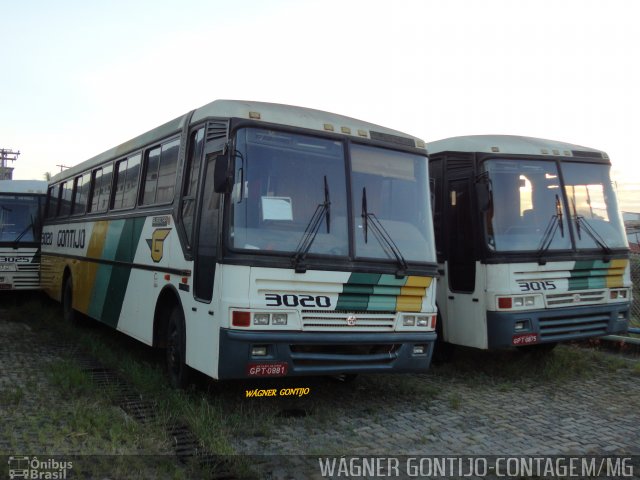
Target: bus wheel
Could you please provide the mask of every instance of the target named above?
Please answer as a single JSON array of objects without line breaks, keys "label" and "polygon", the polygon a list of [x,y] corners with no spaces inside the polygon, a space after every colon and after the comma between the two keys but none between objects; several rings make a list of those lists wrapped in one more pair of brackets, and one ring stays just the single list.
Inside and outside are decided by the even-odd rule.
[{"label": "bus wheel", "polygon": [[78,321],[78,317],[77,313],[73,308],[73,286],[72,277],[68,276],[65,281],[62,298],[63,314],[64,320],[68,323],[75,325],[77,325]]},{"label": "bus wheel", "polygon": [[186,339],[183,314],[179,307],[174,306],[169,317],[167,332],[166,364],[170,382],[173,387],[183,389],[187,387],[189,382],[189,368],[186,364]]}]

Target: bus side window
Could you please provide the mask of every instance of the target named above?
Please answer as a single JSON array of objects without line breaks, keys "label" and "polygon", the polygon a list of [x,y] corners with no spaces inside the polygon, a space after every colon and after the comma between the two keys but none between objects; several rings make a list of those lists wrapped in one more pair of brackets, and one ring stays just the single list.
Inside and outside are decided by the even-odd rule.
[{"label": "bus side window", "polygon": [[114,198],[113,209],[121,209],[133,207],[135,203],[140,165],[140,154],[138,154],[121,161],[116,164],[116,188]]},{"label": "bus side window", "polygon": [[98,211],[99,198],[100,194],[101,179],[102,175],[102,169],[100,168],[93,171],[92,175],[90,192],[91,198],[89,208],[89,212],[94,212]]},{"label": "bus side window", "polygon": [[[198,299],[210,302],[212,298],[215,273],[215,265],[217,256],[218,222],[221,194],[215,193],[213,188],[204,188],[201,197],[201,202],[198,226],[197,249],[195,260],[195,295]],[[212,186],[217,154],[207,155],[205,163],[204,186]]]},{"label": "bus side window", "polygon": [[92,179],[91,196],[90,212],[103,212],[107,210],[111,190],[112,166],[110,165],[96,169],[93,173]]},{"label": "bus side window", "polygon": [[57,210],[57,188],[54,186],[50,186],[48,190],[46,205],[46,218],[51,218],[55,217]]},{"label": "bus side window", "polygon": [[173,201],[174,195],[179,148],[181,140],[177,139],[170,142],[163,144],[158,173],[158,179],[156,199],[156,203],[167,203]]},{"label": "bus side window", "polygon": [[62,184],[60,188],[60,201],[58,215],[59,217],[68,216],[71,211],[71,205],[72,195],[73,183],[67,181]]},{"label": "bus side window", "polygon": [[197,188],[200,176],[200,167],[204,144],[204,126],[195,131],[191,132],[189,144],[189,152],[187,157],[184,178],[182,205],[181,210],[181,214],[188,245],[192,244],[193,227],[195,212]]},{"label": "bus side window", "polygon": [[84,214],[86,209],[87,205],[88,192],[90,184],[90,174],[85,174],[75,178],[74,191],[74,195],[71,214],[73,215]]},{"label": "bus side window", "polygon": [[180,141],[179,139],[174,139],[159,146],[147,152],[145,160],[145,176],[142,197],[142,204],[147,205],[165,203],[171,202],[174,197],[177,164]]}]

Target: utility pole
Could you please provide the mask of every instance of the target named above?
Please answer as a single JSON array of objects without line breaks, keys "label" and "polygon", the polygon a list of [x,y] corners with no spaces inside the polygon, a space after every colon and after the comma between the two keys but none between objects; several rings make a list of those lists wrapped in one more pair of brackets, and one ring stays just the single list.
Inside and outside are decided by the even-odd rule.
[{"label": "utility pole", "polygon": [[2,148],[0,151],[0,180],[12,180],[13,171],[13,167],[9,167],[8,164],[9,161],[13,162],[16,161],[21,152],[17,151],[14,151],[10,149],[6,149]]}]

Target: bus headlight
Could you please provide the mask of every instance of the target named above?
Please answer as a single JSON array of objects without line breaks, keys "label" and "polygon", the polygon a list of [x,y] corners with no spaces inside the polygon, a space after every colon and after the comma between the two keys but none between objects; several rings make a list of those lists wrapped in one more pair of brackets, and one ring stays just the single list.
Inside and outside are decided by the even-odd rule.
[{"label": "bus headlight", "polygon": [[529,307],[534,307],[536,304],[536,297],[540,302],[542,297],[539,295],[534,295],[530,296],[517,296],[501,297],[497,297],[497,303],[498,309],[502,310],[509,309],[525,309]]},{"label": "bus headlight", "polygon": [[416,317],[413,315],[406,315],[404,316],[403,317],[403,326],[415,326],[416,324]]},{"label": "bus headlight", "polygon": [[255,313],[253,316],[253,324],[256,325],[269,325],[270,317],[271,316],[267,313]]},{"label": "bus headlight", "polygon": [[276,313],[272,315],[272,324],[275,325],[287,325],[288,318],[287,314],[281,313]]},{"label": "bus headlight", "polygon": [[618,299],[622,299],[625,300],[629,297],[628,293],[628,289],[614,289],[610,290],[610,299],[614,300]]}]

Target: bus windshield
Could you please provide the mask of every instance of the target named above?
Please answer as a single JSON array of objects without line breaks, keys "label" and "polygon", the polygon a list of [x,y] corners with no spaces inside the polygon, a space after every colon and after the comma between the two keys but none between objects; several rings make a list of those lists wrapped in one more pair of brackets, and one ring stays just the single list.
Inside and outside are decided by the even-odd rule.
[{"label": "bus windshield", "polygon": [[564,183],[570,210],[570,216],[576,236],[577,249],[612,248],[628,248],[627,240],[617,203],[616,195],[610,180],[610,166],[600,164],[562,163]]},{"label": "bus windshield", "polygon": [[556,162],[547,161],[487,160],[484,164],[484,168],[487,173],[492,192],[492,200],[485,214],[485,226],[489,248],[496,251],[523,251],[540,250],[548,243],[547,250],[569,250],[571,246],[567,216],[564,211],[564,206]]},{"label": "bus windshield", "polygon": [[36,241],[37,232],[35,230],[39,212],[39,197],[31,195],[7,194],[0,194],[0,242],[25,243]]},{"label": "bus windshield", "polygon": [[361,207],[363,187],[367,189],[368,213],[375,215],[391,237],[406,260],[425,262],[434,261],[430,256],[431,235],[430,220],[421,205],[429,205],[426,157],[361,145],[349,145],[341,141],[285,132],[244,127],[237,132],[235,147],[235,170],[230,221],[231,248],[294,254],[315,216],[319,216],[319,226],[308,250],[310,254],[348,257],[349,253],[349,234],[347,173],[347,152],[352,158],[351,186],[356,257],[392,260],[393,256],[371,233],[365,243]]},{"label": "bus windshield", "polygon": [[[611,184],[608,165],[583,163],[561,162],[561,166],[565,190],[561,189],[557,164],[553,161],[489,160],[484,163],[484,170],[488,176],[492,193],[492,200],[485,214],[485,226],[489,248],[496,251],[567,250],[573,248],[568,228],[572,228],[578,249],[596,249],[627,248],[626,241],[614,191]],[[565,211],[565,205],[569,205],[569,211]]]}]

